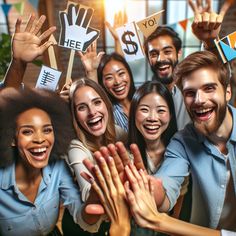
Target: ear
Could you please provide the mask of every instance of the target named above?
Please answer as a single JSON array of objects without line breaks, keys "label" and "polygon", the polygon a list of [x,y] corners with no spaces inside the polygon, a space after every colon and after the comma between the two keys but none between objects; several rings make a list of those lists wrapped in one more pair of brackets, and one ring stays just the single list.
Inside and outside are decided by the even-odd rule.
[{"label": "ear", "polygon": [[231,90],[231,85],[229,84],[226,89],[226,100],[228,103],[231,98],[232,93]]},{"label": "ear", "polygon": [[178,60],[180,60],[182,56],[182,51],[183,53],[182,49],[180,49],[177,54]]}]

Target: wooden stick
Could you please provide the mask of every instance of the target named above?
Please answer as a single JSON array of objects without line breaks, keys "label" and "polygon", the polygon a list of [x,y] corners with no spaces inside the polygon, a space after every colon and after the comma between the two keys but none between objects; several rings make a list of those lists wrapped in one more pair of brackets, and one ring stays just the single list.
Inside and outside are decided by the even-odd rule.
[{"label": "wooden stick", "polygon": [[51,69],[52,68],[58,70],[58,68],[55,54],[54,47],[52,46],[56,44],[57,44],[57,43],[54,36],[52,34],[49,39],[49,41],[52,41],[53,43],[53,45],[52,44],[48,49],[49,61]]},{"label": "wooden stick", "polygon": [[66,77],[66,84],[68,84],[72,78],[71,77],[73,65],[75,53],[75,50],[73,49],[71,49],[71,51],[68,65]]}]

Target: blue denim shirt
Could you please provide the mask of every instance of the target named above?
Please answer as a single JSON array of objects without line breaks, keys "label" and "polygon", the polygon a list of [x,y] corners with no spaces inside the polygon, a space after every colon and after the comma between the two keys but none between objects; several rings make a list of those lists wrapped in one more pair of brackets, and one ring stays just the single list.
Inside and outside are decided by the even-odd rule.
[{"label": "blue denim shirt", "polygon": [[74,219],[77,223],[79,216],[79,211],[81,206],[80,195],[76,185],[74,184],[69,171],[63,160],[61,160],[49,165],[43,169],[43,177],[39,187],[37,196],[34,203],[30,202],[19,190],[16,184],[15,177],[15,166],[14,164],[8,167],[0,169],[0,235],[5,235],[9,236],[13,235],[24,236],[47,235],[54,228],[58,218],[60,201],[68,208]]},{"label": "blue denim shirt", "polygon": [[[167,148],[164,161],[156,176],[161,178],[169,200],[170,200],[170,208],[172,209],[179,195],[180,189],[185,176],[189,175],[190,170],[191,171],[193,183],[193,196],[191,222],[200,225],[212,228],[216,228],[218,225],[224,204],[224,200],[226,195],[227,179],[227,158],[229,162],[232,175],[235,195],[236,197],[236,115],[236,109],[230,106],[229,107],[233,116],[233,128],[229,139],[227,142],[228,155],[226,157],[210,142],[202,135],[197,132],[191,123],[186,126],[184,130],[178,132],[173,138]],[[236,221],[234,227],[236,230]]]}]

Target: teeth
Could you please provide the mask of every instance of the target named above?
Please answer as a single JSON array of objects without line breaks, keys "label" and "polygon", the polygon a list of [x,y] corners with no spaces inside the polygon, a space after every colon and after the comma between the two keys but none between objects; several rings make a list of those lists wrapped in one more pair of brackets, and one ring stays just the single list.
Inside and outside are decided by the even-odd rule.
[{"label": "teeth", "polygon": [[123,86],[121,87],[115,88],[114,90],[115,92],[119,92],[125,89],[125,86]]},{"label": "teeth", "polygon": [[160,66],[159,69],[163,69],[161,70],[169,68],[169,66]]},{"label": "teeth", "polygon": [[206,109],[202,109],[196,110],[197,111],[195,112],[200,114],[208,112],[212,110],[212,108],[204,108]]},{"label": "teeth", "polygon": [[95,119],[90,120],[86,123],[91,124],[92,124],[97,122],[101,120],[103,118],[99,117],[96,117],[98,118],[93,118]]},{"label": "teeth", "polygon": [[44,148],[37,148],[31,149],[31,152],[38,153],[45,152],[46,151],[46,147],[42,147]]},{"label": "teeth", "polygon": [[158,125],[144,125],[144,127],[150,130],[155,130],[160,128],[160,126]]}]

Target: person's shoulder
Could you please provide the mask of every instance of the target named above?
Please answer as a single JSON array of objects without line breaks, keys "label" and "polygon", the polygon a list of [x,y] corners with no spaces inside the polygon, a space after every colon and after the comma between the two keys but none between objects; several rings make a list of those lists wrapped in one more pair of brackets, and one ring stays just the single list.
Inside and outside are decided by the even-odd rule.
[{"label": "person's shoulder", "polygon": [[177,132],[176,133],[173,137],[173,139],[182,140],[186,141],[190,139],[190,140],[197,139],[198,135],[191,121],[190,123],[189,123],[181,130]]}]

